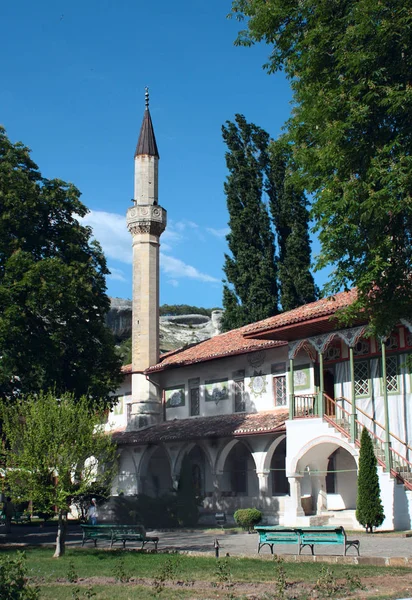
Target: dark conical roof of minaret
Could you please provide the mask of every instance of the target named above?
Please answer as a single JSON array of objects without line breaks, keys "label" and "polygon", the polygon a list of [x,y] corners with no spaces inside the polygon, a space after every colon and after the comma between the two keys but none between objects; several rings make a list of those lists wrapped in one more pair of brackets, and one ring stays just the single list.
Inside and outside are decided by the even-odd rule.
[{"label": "dark conical roof of minaret", "polygon": [[135,157],[141,155],[147,155],[159,158],[159,155],[157,146],[152,122],[149,109],[149,94],[147,86],[145,89],[145,104],[146,106],[139,136],[138,142],[136,148]]}]

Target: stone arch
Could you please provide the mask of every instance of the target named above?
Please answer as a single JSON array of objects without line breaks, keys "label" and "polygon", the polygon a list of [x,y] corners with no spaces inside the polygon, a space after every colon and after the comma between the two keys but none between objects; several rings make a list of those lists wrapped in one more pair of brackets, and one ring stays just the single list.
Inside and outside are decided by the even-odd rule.
[{"label": "stone arch", "polygon": [[223,452],[219,455],[219,473],[221,476],[221,484],[222,494],[233,496],[248,496],[257,497],[259,494],[259,485],[254,454],[247,441],[243,440],[233,440],[226,445]]},{"label": "stone arch", "polygon": [[[300,449],[290,463],[289,476],[300,474],[300,491],[304,508],[306,514],[320,513],[324,510],[342,510],[356,507],[357,470],[358,452],[346,441],[333,436],[324,435],[312,440]],[[340,492],[329,496],[326,487],[326,478],[330,458],[337,450],[340,456],[340,463],[337,468],[336,475],[339,485]]]},{"label": "stone arch", "polygon": [[352,455],[357,465],[358,462],[358,451],[352,447],[350,443],[333,436],[320,436],[310,441],[304,445],[294,457],[291,461],[289,467],[288,471],[290,474],[299,473],[299,464],[301,460],[308,452],[310,450],[316,446],[324,444],[329,444],[333,445],[337,447],[341,447],[346,450]]},{"label": "stone arch", "polygon": [[242,440],[237,439],[233,439],[228,442],[225,445],[220,451],[217,457],[215,467],[215,472],[220,475],[223,471],[224,466],[227,458],[234,446],[239,443],[243,443],[248,449],[251,453],[253,458],[253,453],[248,444],[247,444]]},{"label": "stone arch", "polygon": [[173,466],[173,477],[179,477],[184,457],[190,453],[196,446],[200,448],[203,452],[206,458],[208,465],[211,470],[213,469],[213,462],[210,455],[208,448],[204,443],[200,442],[193,441],[186,444],[181,448],[177,456]]},{"label": "stone arch", "polygon": [[275,452],[280,443],[285,439],[286,439],[286,434],[281,435],[270,442],[266,450],[266,454],[263,463],[263,471],[266,471],[270,469],[270,467],[273,455]]},{"label": "stone arch", "polygon": [[141,458],[137,473],[140,481],[140,488],[143,493],[153,496],[157,496],[165,494],[171,491],[172,487],[172,482],[171,463],[170,456],[166,448],[162,445],[153,445],[146,448]]}]

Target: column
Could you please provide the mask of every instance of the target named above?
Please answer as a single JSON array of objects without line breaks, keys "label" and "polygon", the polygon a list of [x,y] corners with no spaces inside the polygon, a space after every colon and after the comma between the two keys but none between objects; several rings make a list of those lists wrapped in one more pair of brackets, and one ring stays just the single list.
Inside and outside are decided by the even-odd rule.
[{"label": "column", "polygon": [[319,352],[319,384],[318,407],[318,416],[322,418],[325,412],[324,386],[324,357],[323,352]]},{"label": "column", "polygon": [[391,465],[390,438],[389,419],[388,397],[387,388],[386,360],[386,347],[385,342],[383,339],[381,342],[382,364],[382,384],[384,404],[384,415],[385,437],[384,441],[385,449],[385,462],[386,470],[390,473]]},{"label": "column", "polygon": [[327,505],[326,482],[326,478],[324,474],[320,475],[312,475],[313,486],[315,489],[316,497],[315,495],[316,501],[316,513],[319,514],[326,510],[327,510]]},{"label": "column", "polygon": [[293,358],[290,358],[289,363],[289,419],[293,420],[294,416],[294,362]]},{"label": "column", "polygon": [[300,481],[302,476],[301,474],[295,474],[288,477],[290,488],[290,508],[288,517],[290,521],[297,518],[297,517],[304,516],[304,512],[302,508],[301,501],[301,485]]},{"label": "column", "polygon": [[214,472],[216,473],[212,473],[213,485],[213,509],[216,510],[220,510],[220,507],[221,508],[219,504],[221,496],[221,487],[223,475],[223,473],[219,472]]},{"label": "column", "polygon": [[350,366],[351,388],[351,415],[350,428],[351,442],[354,443],[356,439],[356,421],[357,417],[356,408],[355,380],[354,367],[354,357],[353,346],[349,347]]},{"label": "column", "polygon": [[269,476],[270,472],[269,470],[265,470],[260,472],[256,472],[257,478],[258,476],[259,488],[259,496],[265,496],[269,495],[268,485],[269,483]]}]

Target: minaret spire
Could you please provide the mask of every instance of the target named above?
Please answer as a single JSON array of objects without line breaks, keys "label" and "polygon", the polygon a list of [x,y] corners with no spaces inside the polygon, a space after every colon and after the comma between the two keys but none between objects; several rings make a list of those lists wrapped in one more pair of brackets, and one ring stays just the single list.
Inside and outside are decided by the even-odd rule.
[{"label": "minaret spire", "polygon": [[145,87],[145,110],[135,154],[135,158],[140,155],[144,155],[153,156],[159,158],[159,154],[156,141],[149,108],[149,88]]}]

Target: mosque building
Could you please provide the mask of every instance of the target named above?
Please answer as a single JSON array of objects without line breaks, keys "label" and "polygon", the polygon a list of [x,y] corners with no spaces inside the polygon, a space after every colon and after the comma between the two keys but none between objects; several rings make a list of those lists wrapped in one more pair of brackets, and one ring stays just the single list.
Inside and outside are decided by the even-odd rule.
[{"label": "mosque building", "polygon": [[205,512],[223,511],[229,515],[239,508],[256,507],[263,511],[266,522],[283,525],[342,525],[351,529],[361,528],[355,517],[360,434],[365,427],[371,433],[378,461],[378,472],[385,517],[382,529],[411,529],[412,523],[412,375],[408,359],[412,352],[412,323],[403,319],[388,338],[380,340],[365,337],[367,322],[360,316],[352,328],[341,329],[336,316],[336,311],[350,305],[356,297],[356,290],[341,293],[217,336],[192,346],[159,355],[159,253],[160,237],[166,227],[166,210],[158,204],[158,171],[159,155],[146,91],[146,106],[135,154],[135,180],[133,205],[127,210],[127,226],[133,242],[133,309],[132,364],[124,367],[124,381],[117,393],[117,402],[109,416],[109,424],[120,451],[119,473],[112,493],[130,496],[142,493],[156,497],[177,488],[183,460],[190,460],[192,480]]}]

